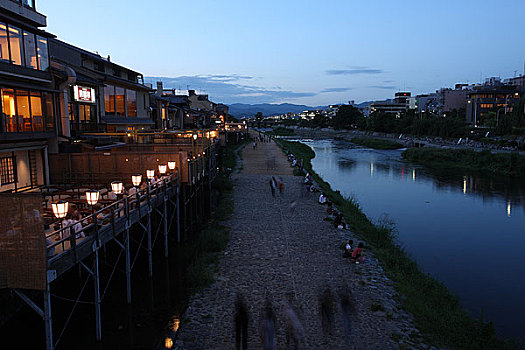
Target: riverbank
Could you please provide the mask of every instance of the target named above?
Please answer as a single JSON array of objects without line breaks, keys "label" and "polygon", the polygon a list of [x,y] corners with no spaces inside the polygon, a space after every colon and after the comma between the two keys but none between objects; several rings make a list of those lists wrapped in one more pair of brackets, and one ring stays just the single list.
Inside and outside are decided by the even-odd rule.
[{"label": "riverbank", "polygon": [[452,170],[482,173],[487,173],[524,178],[525,176],[525,157],[516,153],[491,153],[487,151],[478,152],[465,149],[461,150],[429,148],[413,148],[405,150],[402,154],[402,157],[409,161],[420,164],[432,169],[445,170]]},{"label": "riverbank", "polygon": [[[395,297],[392,281],[387,277],[374,254],[366,250],[366,263],[352,264],[342,257],[341,243],[349,239],[358,239],[352,231],[336,229],[326,218],[326,207],[318,204],[316,196],[306,193],[300,177],[293,176],[291,167],[280,149],[274,143],[261,142],[256,149],[245,147],[243,154],[243,171],[232,175],[234,183],[234,213],[227,223],[230,228],[230,241],[220,260],[215,282],[194,295],[182,321],[177,349],[234,349],[236,336],[235,317],[239,311],[237,300],[244,299],[248,348],[262,348],[263,319],[269,304],[274,316],[274,337],[277,348],[293,348],[290,330],[290,312],[294,313],[294,326],[302,349],[385,349],[406,348],[427,349],[432,348],[425,343],[410,314],[401,308]],[[272,175],[284,182],[284,193],[273,196],[268,185]]]},{"label": "riverbank", "polygon": [[[331,138],[349,141],[353,138],[374,138],[388,140],[400,143],[407,147],[412,147],[416,145],[432,147],[438,147],[450,149],[473,149],[478,151],[489,150],[492,152],[515,152],[515,148],[511,147],[501,146],[497,142],[487,143],[471,140],[462,140],[458,145],[458,139],[446,139],[439,137],[427,137],[423,136],[419,137],[405,134],[396,134],[357,130],[336,130],[332,128],[317,128],[295,127],[288,127],[298,138],[305,138],[322,139]],[[525,155],[525,150],[518,153]],[[521,145],[525,140],[521,140],[520,143]]]},{"label": "riverbank", "polygon": [[[383,265],[387,273],[396,283],[396,289],[401,296],[400,301],[407,311],[411,311],[414,315],[423,332],[437,344],[453,348],[501,348],[505,345],[494,338],[492,326],[470,318],[460,305],[456,297],[450,294],[443,284],[422,273],[414,262],[408,258],[392,236],[387,227],[378,227],[372,224],[362,212],[355,201],[345,199],[337,192],[332,191],[329,185],[314,175],[320,186],[339,207],[352,227],[360,236],[365,238],[373,248]],[[308,147],[302,144],[292,143],[287,145],[297,158],[298,154],[304,158],[307,169],[311,170],[310,160],[315,156],[314,152]]]},{"label": "riverbank", "polygon": [[404,147],[404,145],[394,141],[384,139],[370,138],[352,138],[350,141],[355,144],[375,149],[384,150],[388,150],[399,149]]}]

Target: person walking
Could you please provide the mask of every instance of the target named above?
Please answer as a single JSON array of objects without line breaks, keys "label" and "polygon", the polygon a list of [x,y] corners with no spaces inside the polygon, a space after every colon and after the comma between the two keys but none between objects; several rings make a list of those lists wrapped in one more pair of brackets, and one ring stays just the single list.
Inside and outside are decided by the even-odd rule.
[{"label": "person walking", "polygon": [[277,187],[276,182],[274,177],[272,177],[272,179],[270,181],[270,185],[272,196],[275,197],[275,193],[276,187]]}]

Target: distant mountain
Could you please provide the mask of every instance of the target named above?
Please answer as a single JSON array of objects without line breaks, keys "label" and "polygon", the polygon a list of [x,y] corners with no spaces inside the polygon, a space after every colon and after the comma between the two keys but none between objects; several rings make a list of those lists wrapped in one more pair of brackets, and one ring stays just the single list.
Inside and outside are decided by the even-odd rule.
[{"label": "distant mountain", "polygon": [[229,105],[229,113],[236,117],[245,117],[254,116],[258,112],[262,112],[264,116],[276,115],[288,113],[296,113],[301,112],[306,110],[323,109],[327,108],[327,106],[311,106],[291,104],[287,103],[277,104],[270,104],[266,103],[260,104],[251,104],[235,103]]}]

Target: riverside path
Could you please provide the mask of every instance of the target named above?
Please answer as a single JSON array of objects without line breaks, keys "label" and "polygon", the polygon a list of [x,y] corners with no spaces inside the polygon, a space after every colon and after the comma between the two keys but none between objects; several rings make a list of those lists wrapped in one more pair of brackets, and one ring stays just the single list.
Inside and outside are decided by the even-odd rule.
[{"label": "riverside path", "polygon": [[[367,253],[367,262],[357,265],[342,257],[339,246],[345,239],[354,238],[351,232],[335,229],[330,222],[325,221],[326,207],[317,204],[316,196],[304,192],[301,177],[294,176],[286,157],[274,142],[259,143],[255,151],[250,143],[242,152],[242,172],[232,174],[234,185],[234,213],[226,223],[231,228],[229,245],[222,254],[215,282],[192,297],[183,319],[175,347],[179,349],[236,349],[236,332],[243,327],[236,328],[236,300],[243,299],[246,306],[247,322],[247,349],[384,349],[409,348],[426,348],[413,324],[411,316],[399,309],[393,299],[394,292],[391,281],[385,277],[376,259]],[[269,183],[272,175],[284,181],[284,191],[282,195],[278,191],[272,196]],[[268,345],[269,333],[275,333],[275,343]],[[292,200],[297,201],[294,210],[289,206]],[[264,318],[269,307],[273,316]],[[265,334],[267,347],[263,347]]]}]

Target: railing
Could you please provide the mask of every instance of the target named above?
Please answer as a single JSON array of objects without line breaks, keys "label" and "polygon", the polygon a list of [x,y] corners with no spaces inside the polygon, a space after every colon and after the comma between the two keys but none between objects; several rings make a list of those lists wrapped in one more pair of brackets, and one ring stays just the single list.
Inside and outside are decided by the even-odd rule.
[{"label": "railing", "polygon": [[93,210],[92,214],[52,232],[46,234],[47,255],[49,263],[59,259],[66,254],[72,251],[74,260],[78,261],[77,248],[95,240],[97,243],[99,240],[99,232],[109,225],[113,226],[113,235],[119,233],[114,230],[116,219],[125,218],[129,221],[132,214],[137,213],[139,219],[151,209],[151,204],[158,195],[166,194],[170,190],[175,195],[178,180],[176,174],[165,177],[153,184],[148,184],[146,188],[138,190],[133,194],[118,200],[98,210]]}]

